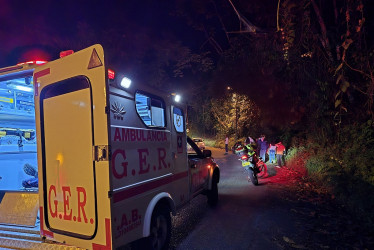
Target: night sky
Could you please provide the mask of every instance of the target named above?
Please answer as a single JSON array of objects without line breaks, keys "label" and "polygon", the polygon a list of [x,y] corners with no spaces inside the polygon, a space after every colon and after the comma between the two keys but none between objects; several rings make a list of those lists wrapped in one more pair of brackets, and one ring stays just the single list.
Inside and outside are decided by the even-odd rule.
[{"label": "night sky", "polygon": [[[0,17],[0,35],[1,39],[0,54],[0,67],[4,67],[25,61],[38,59],[49,60],[57,59],[60,51],[71,49],[77,51],[96,43],[101,43],[106,51],[106,57],[110,67],[117,71],[125,72],[131,77],[140,79],[145,83],[153,81],[156,86],[188,95],[194,95],[208,88],[217,96],[221,96],[228,85],[238,91],[247,94],[262,107],[269,106],[268,96],[274,99],[274,91],[278,91],[278,82],[272,75],[244,65],[240,61],[232,63],[230,68],[223,68],[214,76],[205,72],[219,69],[217,65],[224,51],[230,47],[226,34],[222,27],[234,32],[239,30],[239,20],[228,0],[204,1],[193,0],[159,1],[146,0],[142,1],[133,0],[119,1],[37,1],[1,0]],[[276,28],[276,20],[277,0],[238,0],[233,2],[238,10],[252,23],[266,32],[274,32]],[[212,65],[205,71],[198,66],[185,69],[183,77],[176,77],[174,66],[182,62],[181,58],[194,58],[194,54],[206,56]],[[234,33],[229,35],[230,39],[241,36]],[[251,38],[250,33],[242,37]]]}]

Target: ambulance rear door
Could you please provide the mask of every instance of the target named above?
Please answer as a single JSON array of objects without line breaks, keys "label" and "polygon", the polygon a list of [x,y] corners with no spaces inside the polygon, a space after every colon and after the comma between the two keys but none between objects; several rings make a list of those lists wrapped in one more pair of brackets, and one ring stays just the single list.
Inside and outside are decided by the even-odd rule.
[{"label": "ambulance rear door", "polygon": [[38,138],[38,160],[41,171],[39,171],[41,234],[58,241],[77,246],[92,249],[103,247],[111,249],[110,201],[108,194],[110,189],[109,172],[108,121],[106,112],[107,100],[106,72],[104,62],[104,53],[101,45],[95,45],[44,65],[34,71],[36,126]]}]

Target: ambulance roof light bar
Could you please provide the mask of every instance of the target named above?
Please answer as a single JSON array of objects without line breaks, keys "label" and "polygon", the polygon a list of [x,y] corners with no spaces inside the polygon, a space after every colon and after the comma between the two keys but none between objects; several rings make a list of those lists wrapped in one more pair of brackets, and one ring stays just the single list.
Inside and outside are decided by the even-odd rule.
[{"label": "ambulance roof light bar", "polygon": [[46,63],[47,63],[47,61],[41,60],[32,60],[34,61],[29,61],[16,64],[19,66],[27,64],[31,64],[42,65]]}]

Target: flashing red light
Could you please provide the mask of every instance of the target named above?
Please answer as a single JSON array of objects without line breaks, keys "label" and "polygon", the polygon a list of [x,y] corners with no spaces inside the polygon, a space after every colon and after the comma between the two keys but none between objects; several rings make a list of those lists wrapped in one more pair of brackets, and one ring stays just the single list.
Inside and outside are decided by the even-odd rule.
[{"label": "flashing red light", "polygon": [[243,160],[247,160],[248,158],[248,156],[246,155],[242,155],[241,159]]},{"label": "flashing red light", "polygon": [[115,78],[115,72],[113,70],[109,69],[108,70],[108,77],[111,81],[112,80]]},{"label": "flashing red light", "polygon": [[16,64],[19,65],[31,64],[42,65],[48,62],[46,61],[40,60],[37,60],[33,61],[29,61],[21,63]]},{"label": "flashing red light", "polygon": [[65,51],[61,51],[60,54],[60,58],[73,54],[75,52],[72,50],[67,50]]}]

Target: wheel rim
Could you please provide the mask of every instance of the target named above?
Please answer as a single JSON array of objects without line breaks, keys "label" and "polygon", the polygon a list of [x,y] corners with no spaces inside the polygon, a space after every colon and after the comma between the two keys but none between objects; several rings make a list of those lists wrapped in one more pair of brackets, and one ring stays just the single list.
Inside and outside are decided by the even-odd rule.
[{"label": "wheel rim", "polygon": [[156,217],[155,221],[155,225],[153,225],[152,230],[152,243],[153,249],[162,249],[166,241],[167,235],[167,222],[165,217],[161,215],[160,215]]}]

